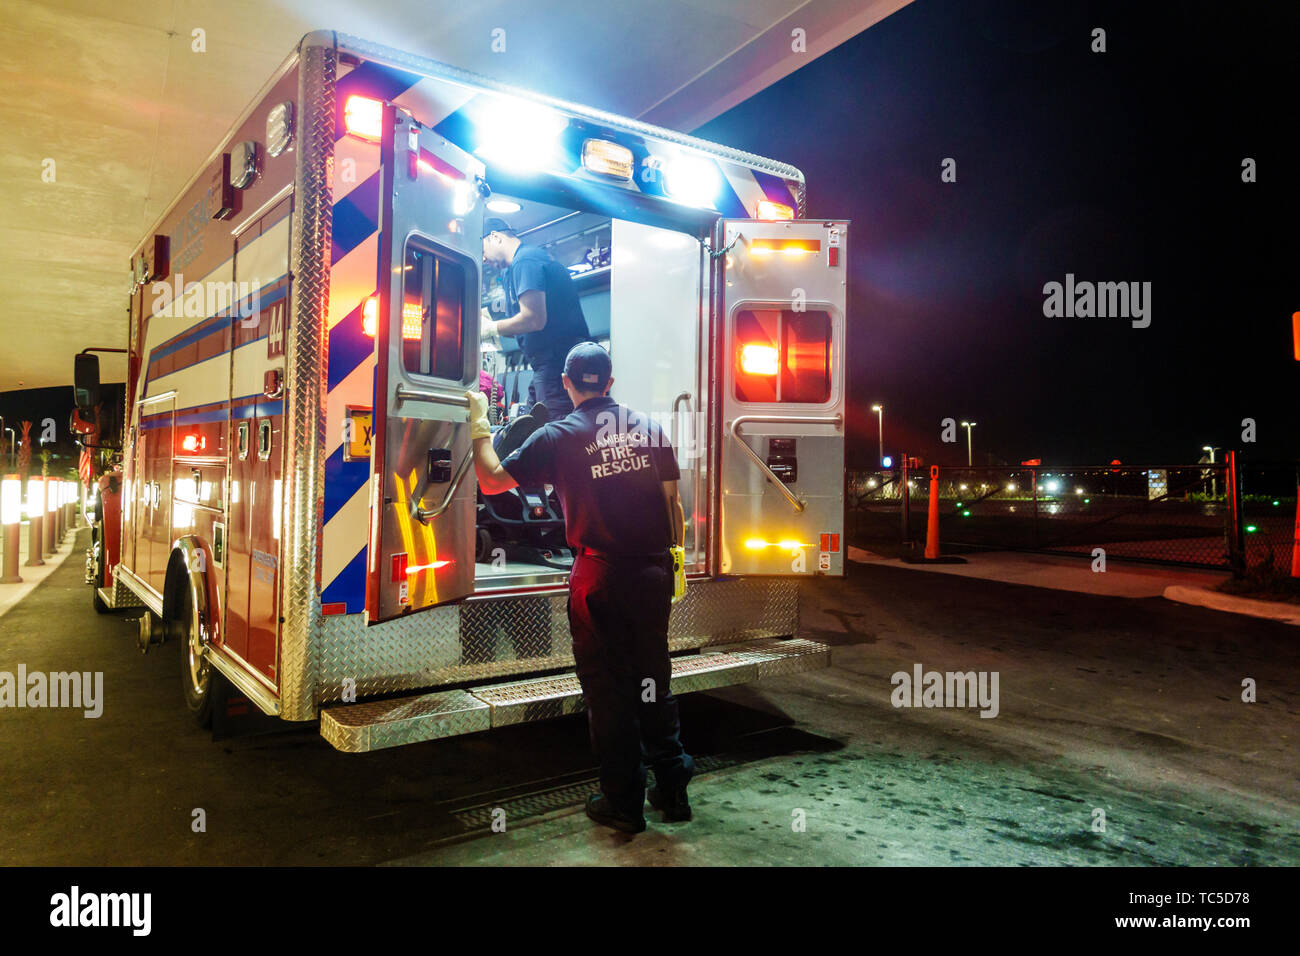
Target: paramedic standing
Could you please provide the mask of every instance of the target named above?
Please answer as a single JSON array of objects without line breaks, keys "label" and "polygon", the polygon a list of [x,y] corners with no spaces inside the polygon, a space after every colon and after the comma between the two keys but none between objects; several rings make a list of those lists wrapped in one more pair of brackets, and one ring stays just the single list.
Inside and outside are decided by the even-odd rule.
[{"label": "paramedic standing", "polygon": [[483,256],[485,262],[503,271],[507,317],[495,323],[485,309],[481,316],[481,337],[516,336],[524,356],[534,371],[528,390],[529,404],[543,402],[553,419],[562,417],[574,410],[561,382],[564,358],[574,345],[590,338],[576,287],[568,270],[543,249],[523,242],[505,220],[490,216],[484,221]]},{"label": "paramedic standing", "polygon": [[576,555],[570,576],[568,611],[576,669],[586,703],[592,745],[600,764],[600,793],[589,795],[585,811],[596,822],[633,834],[645,829],[646,761],[655,771],[655,787],[648,792],[650,802],[667,820],[680,821],[692,818],[686,791],[695,764],[680,742],[677,702],[671,693],[667,635],[673,591],[671,548],[683,540],[684,515],[676,484],[680,475],[673,448],[659,425],[608,396],[613,381],[610,355],[595,342],[575,345],[564,360],[562,384],[576,409],[566,417],[543,425],[502,462],[492,448],[482,392],[468,392],[476,474],[485,494],[496,494],[523,485],[553,484],[562,502],[567,540]]}]

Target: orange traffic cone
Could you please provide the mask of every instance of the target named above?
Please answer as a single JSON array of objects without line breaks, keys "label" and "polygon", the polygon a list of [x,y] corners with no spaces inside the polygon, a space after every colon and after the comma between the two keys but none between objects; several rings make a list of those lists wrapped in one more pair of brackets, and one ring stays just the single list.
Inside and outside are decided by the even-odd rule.
[{"label": "orange traffic cone", "polygon": [[930,471],[929,504],[925,556],[926,560],[933,560],[938,558],[940,554],[939,537],[939,507],[938,476],[939,469],[937,465],[932,465]]}]

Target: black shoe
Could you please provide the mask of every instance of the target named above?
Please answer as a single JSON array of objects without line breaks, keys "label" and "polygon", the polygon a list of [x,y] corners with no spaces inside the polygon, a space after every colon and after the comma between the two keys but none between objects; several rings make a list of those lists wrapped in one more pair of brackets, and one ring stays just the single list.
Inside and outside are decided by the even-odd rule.
[{"label": "black shoe", "polygon": [[627,833],[640,833],[646,829],[646,822],[644,816],[633,816],[617,812],[610,804],[609,800],[601,793],[596,793],[588,796],[586,803],[586,813],[593,821]]},{"label": "black shoe", "polygon": [[692,820],[692,811],[687,796],[686,787],[673,791],[662,791],[657,787],[652,787],[647,791],[647,796],[652,807],[662,812],[664,820],[672,822],[683,822]]}]

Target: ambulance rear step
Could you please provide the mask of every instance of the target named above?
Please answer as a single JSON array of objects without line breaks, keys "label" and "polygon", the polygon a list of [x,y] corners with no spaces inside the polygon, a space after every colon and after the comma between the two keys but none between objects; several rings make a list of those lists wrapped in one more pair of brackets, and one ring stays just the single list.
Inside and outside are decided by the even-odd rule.
[{"label": "ambulance rear step", "polygon": [[[364,752],[576,713],[584,708],[577,676],[573,673],[460,690],[443,691],[402,698],[331,707],[321,713],[321,734],[331,745],[343,752]],[[750,682],[754,680],[821,668],[830,665],[830,646],[810,640],[770,638],[672,658],[671,690],[675,695]]]}]

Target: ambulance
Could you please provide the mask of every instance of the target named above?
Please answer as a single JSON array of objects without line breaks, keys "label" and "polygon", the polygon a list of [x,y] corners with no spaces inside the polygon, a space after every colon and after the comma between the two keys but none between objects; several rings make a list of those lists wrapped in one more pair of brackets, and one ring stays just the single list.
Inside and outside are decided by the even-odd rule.
[{"label": "ambulance", "polygon": [[[679,695],[828,665],[829,647],[798,636],[800,579],[843,573],[846,294],[849,223],[804,219],[804,176],[790,165],[523,90],[338,32],[311,32],[281,66],[132,255],[125,393],[119,450],[99,476],[95,536],[88,566],[97,609],[139,608],[141,648],[170,639],[183,644],[183,696],[200,724],[210,724],[219,686],[288,721],[319,721],[321,735],[343,752],[366,751],[578,712],[582,707],[566,613],[568,553],[557,498],[549,486],[484,497],[472,469],[466,392],[489,380],[498,419],[527,410],[527,369],[513,340],[480,342],[481,315],[501,316],[499,282],[482,263],[482,221],[491,214],[570,268],[592,338],[613,354],[616,400],[664,423],[681,464],[688,588],[671,613],[672,690]],[[95,356],[77,357],[78,416],[90,423],[106,414]]]}]

